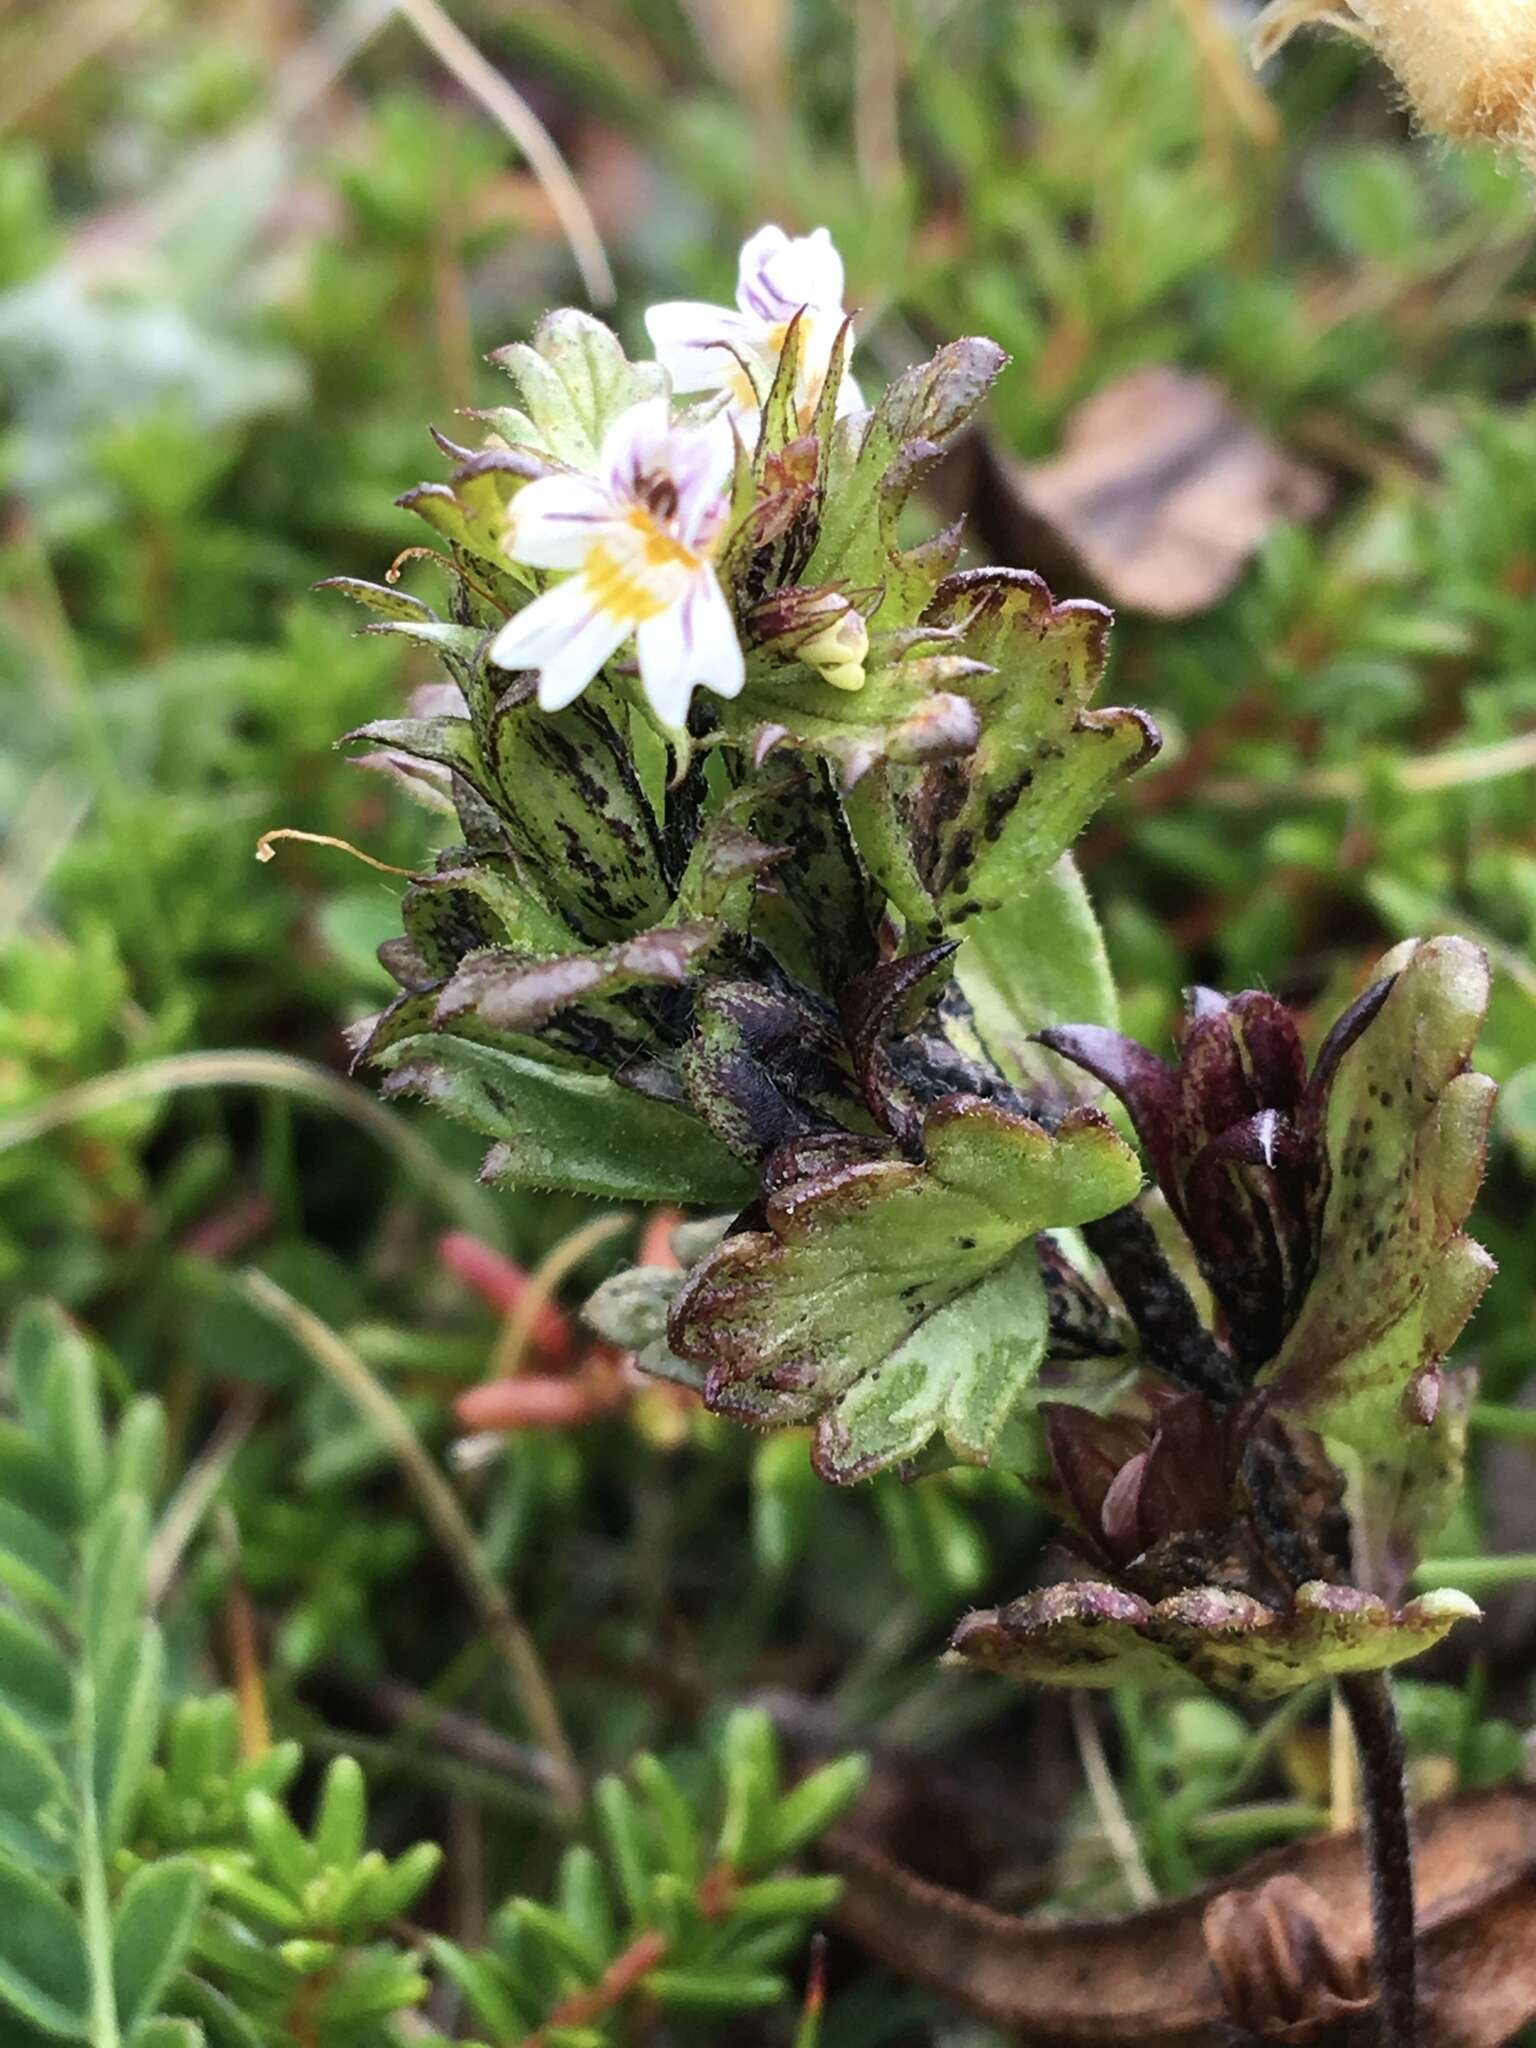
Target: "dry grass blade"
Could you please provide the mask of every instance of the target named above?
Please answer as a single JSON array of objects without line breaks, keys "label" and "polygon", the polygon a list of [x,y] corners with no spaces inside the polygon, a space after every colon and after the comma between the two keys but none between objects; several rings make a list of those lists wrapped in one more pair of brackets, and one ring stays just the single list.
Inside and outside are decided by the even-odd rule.
[{"label": "dry grass blade", "polygon": [[1431,794],[1536,771],[1536,735],[1534,731],[1476,748],[1461,747],[1398,762],[1383,762],[1379,770],[1368,773],[1357,768],[1342,767],[1307,770],[1273,782],[1231,778],[1214,778],[1201,784],[1202,800],[1238,807],[1315,798],[1359,799],[1378,775],[1385,785],[1413,794]]},{"label": "dry grass blade", "polygon": [[56,862],[63,856],[91,808],[91,794],[63,768],[45,770],[24,798],[7,834],[0,864],[0,940],[8,939],[29,917]]},{"label": "dry grass blade", "polygon": [[600,306],[612,305],[616,297],[615,281],[598,229],[579,187],[549,133],[525,101],[435,0],[395,0],[396,10],[457,81],[497,121],[516,144],[545,191],[563,229],[591,301]]},{"label": "dry grass blade", "polygon": [[377,1432],[393,1454],[442,1547],[456,1569],[468,1597],[507,1668],[513,1692],[532,1734],[549,1758],[552,1793],[558,1809],[569,1819],[579,1812],[584,1796],[581,1774],[565,1733],[558,1704],[534,1642],[515,1612],[505,1590],[486,1565],[477,1538],[452,1488],[430,1457],[404,1410],[351,1348],[326,1323],[261,1272],[251,1270],[242,1276],[242,1287],[253,1304],[295,1338]]},{"label": "dry grass blade", "polygon": [[1141,1853],[1139,1843],[1109,1767],[1089,1696],[1083,1691],[1074,1691],[1069,1698],[1073,1733],[1088,1789],[1101,1829],[1119,1866],[1128,1896],[1136,1906],[1149,1906],[1156,1901],[1157,1891]]},{"label": "dry grass blade", "polygon": [[623,1211],[596,1219],[573,1232],[556,1244],[530,1277],[530,1282],[505,1322],[494,1349],[487,1378],[513,1377],[519,1370],[540,1317],[562,1282],[593,1249],[627,1229],[634,1220],[629,1212]]},{"label": "dry grass blade", "polygon": [[1260,147],[1277,147],[1283,134],[1281,121],[1272,103],[1248,70],[1233,35],[1212,0],[1177,0],[1201,63],[1217,96],[1235,121]]},{"label": "dry grass blade", "polygon": [[146,1577],[149,1602],[154,1607],[164,1598],[190,1540],[216,1500],[233,1461],[249,1437],[260,1412],[261,1400],[251,1391],[236,1397],[202,1451],[189,1467],[156,1528],[149,1550]]},{"label": "dry grass blade", "polygon": [[192,1088],[244,1085],[278,1091],[343,1115],[392,1151],[406,1172],[464,1226],[495,1243],[503,1239],[502,1212],[488,1196],[448,1168],[435,1151],[412,1128],[360,1086],[313,1063],[291,1055],[241,1050],[198,1052],[164,1057],[79,1083],[0,1123],[0,1154],[102,1112]]},{"label": "dry grass blade", "polygon": [[8,130],[26,118],[45,99],[69,81],[76,72],[133,29],[141,16],[149,12],[150,0],[95,0],[95,4],[57,9],[29,64],[24,62],[8,93],[0,99],[0,133]]}]

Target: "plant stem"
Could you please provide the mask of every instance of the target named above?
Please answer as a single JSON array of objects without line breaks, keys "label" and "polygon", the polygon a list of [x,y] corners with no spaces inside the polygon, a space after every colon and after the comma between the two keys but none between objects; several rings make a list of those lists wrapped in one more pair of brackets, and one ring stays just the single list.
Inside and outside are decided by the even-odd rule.
[{"label": "plant stem", "polygon": [[1167,1799],[1152,1753],[1144,1697],[1135,1687],[1116,1687],[1112,1696],[1127,1768],[1133,1786],[1135,1807],[1154,1882],[1164,1891],[1175,1893],[1193,1888],[1196,1876],[1182,1838],[1178,1817]]},{"label": "plant stem", "polygon": [[1140,1335],[1148,1363],[1181,1386],[1203,1394],[1219,1404],[1235,1401],[1242,1390],[1230,1358],[1208,1331],[1187,1288],[1171,1266],[1145,1213],[1134,1202],[1084,1227],[1083,1238],[1102,1264]]},{"label": "plant stem", "polygon": [[1140,1845],[1108,1764],[1091,1702],[1085,1691],[1075,1690],[1069,1695],[1072,1727],[1087,1787],[1103,1834],[1120,1869],[1127,1893],[1134,1908],[1144,1908],[1155,1903],[1159,1895],[1141,1854]]},{"label": "plant stem", "polygon": [[1381,1673],[1368,1673],[1342,1678],[1339,1685],[1352,1722],[1360,1758],[1366,1846],[1369,1861],[1379,2007],[1381,2048],[1416,2048],[1418,2033],[1416,1930],[1412,1847],[1407,1806],[1403,1736],[1387,1678]]},{"label": "plant stem", "polygon": [[80,1847],[78,1868],[84,1938],[89,1961],[91,1986],[90,2048],[119,2048],[120,2036],[114,1981],[111,1910],[101,1841],[95,1783],[95,1759],[97,1743],[97,1711],[95,1677],[88,1648],[82,1647],[80,1668],[76,1678],[75,1716],[76,1778]]},{"label": "plant stem", "polygon": [[1435,1558],[1424,1560],[1414,1572],[1414,1585],[1422,1589],[1454,1588],[1474,1594],[1495,1591],[1536,1578],[1536,1553],[1510,1553],[1493,1557]]}]

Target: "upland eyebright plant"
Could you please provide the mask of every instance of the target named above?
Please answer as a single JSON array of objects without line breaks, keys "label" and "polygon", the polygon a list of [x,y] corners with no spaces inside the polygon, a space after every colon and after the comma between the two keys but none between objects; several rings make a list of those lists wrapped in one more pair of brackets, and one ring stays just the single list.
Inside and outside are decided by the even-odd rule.
[{"label": "upland eyebright plant", "polygon": [[[1296,1019],[1267,994],[1194,991],[1173,1065],[1121,1037],[1099,933],[1068,848],[1100,803],[1160,742],[1143,712],[1094,708],[1110,617],[1016,569],[958,568],[960,529],[913,535],[913,490],[979,405],[1004,358],[986,339],[954,341],[863,408],[851,378],[841,265],[824,230],[796,241],[766,228],[743,251],[739,310],[662,306],[649,319],[661,362],[631,363],[607,328],[564,311],[497,356],[524,403],[484,413],[481,447],[438,439],[453,473],[405,497],[446,543],[446,613],[394,588],[339,581],[390,632],[435,648],[451,681],[420,713],[351,736],[458,823],[463,838],[405,891],[404,934],[382,950],[402,993],[358,1038],[391,1094],[422,1095],[489,1136],[488,1179],[723,1212],[721,1232],[689,1271],[623,1274],[592,1305],[598,1326],[723,1413],[762,1427],[806,1426],[825,1480],[993,1463],[1023,1475],[1062,1516],[1089,1574],[960,1623],[952,1656],[1032,1682],[1159,1685],[1195,1677],[1230,1697],[1267,1699],[1323,1675],[1344,1685],[1367,1766],[1384,2039],[1401,2048],[1416,2038],[1413,1906],[1401,1769],[1384,1672],[1476,1610],[1454,1592],[1403,1600],[1415,1554],[1460,1487],[1465,1397],[1443,1362],[1490,1276],[1490,1260],[1461,1230],[1480,1183],[1492,1086],[1468,1067],[1488,992],[1483,955],[1455,937],[1407,945],[1380,963],[1308,1065]],[[1095,1099],[1105,1087],[1124,1103],[1183,1249],[1152,1225],[1139,1159]]]}]

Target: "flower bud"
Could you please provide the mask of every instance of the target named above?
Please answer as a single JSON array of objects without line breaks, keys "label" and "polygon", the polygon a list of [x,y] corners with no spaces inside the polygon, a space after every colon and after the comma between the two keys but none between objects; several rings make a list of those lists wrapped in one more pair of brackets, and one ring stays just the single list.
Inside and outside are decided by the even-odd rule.
[{"label": "flower bud", "polygon": [[835,588],[788,588],[770,594],[753,609],[751,627],[760,644],[780,643],[785,654],[819,671],[826,683],[849,693],[861,689],[866,679],[865,664],[870,647],[866,619],[849,598]]},{"label": "flower bud", "polygon": [[826,626],[797,650],[801,659],[820,671],[825,681],[842,691],[858,691],[865,682],[865,662],[870,647],[866,622],[861,613],[849,606],[838,619]]}]

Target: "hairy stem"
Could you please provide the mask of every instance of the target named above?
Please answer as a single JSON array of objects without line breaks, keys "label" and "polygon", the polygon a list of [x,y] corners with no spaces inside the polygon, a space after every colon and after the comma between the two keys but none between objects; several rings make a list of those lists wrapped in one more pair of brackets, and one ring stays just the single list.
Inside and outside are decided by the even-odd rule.
[{"label": "hairy stem", "polygon": [[1082,1235],[1100,1261],[1140,1335],[1148,1362],[1178,1384],[1223,1405],[1237,1400],[1242,1391],[1233,1363],[1203,1323],[1192,1296],[1170,1264],[1146,1215],[1133,1203],[1087,1225]]},{"label": "hairy stem", "polygon": [[1351,1719],[1360,1758],[1367,1853],[1370,1865],[1372,1910],[1382,2048],[1415,2048],[1419,2039],[1414,1878],[1404,1772],[1405,1756],[1401,1729],[1387,1678],[1379,1672],[1342,1678],[1339,1685]]},{"label": "hairy stem", "polygon": [[76,1793],[79,1824],[79,1879],[83,1927],[90,1968],[90,2048],[118,2048],[121,2040],[114,1982],[111,1907],[100,1830],[95,1767],[98,1738],[97,1690],[90,1651],[83,1648],[75,1692]]}]

